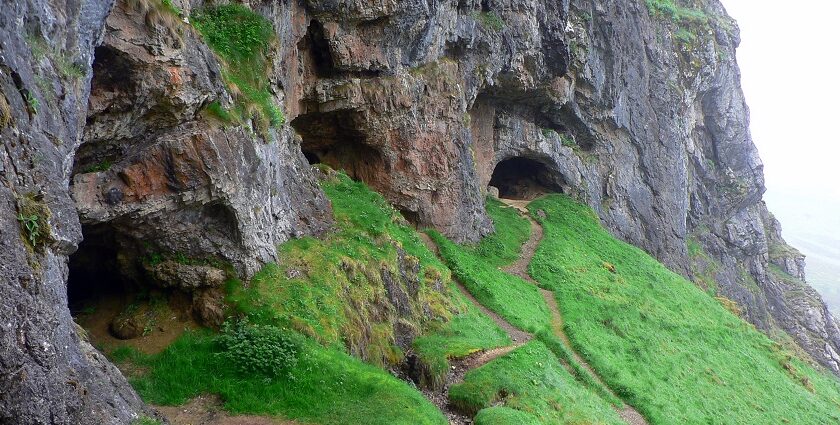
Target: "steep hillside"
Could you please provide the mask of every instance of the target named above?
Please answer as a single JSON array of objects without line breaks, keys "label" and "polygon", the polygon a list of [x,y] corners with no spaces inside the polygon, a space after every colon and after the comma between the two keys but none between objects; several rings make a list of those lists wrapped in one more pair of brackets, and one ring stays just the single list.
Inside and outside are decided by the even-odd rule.
[{"label": "steep hillside", "polygon": [[[654,420],[664,411],[636,400],[655,386],[606,388],[585,369],[588,360],[609,385],[626,385],[583,339],[568,332],[581,357],[562,341],[553,303],[571,309],[559,288],[556,301],[535,287],[526,273],[498,269],[516,257],[528,223],[504,214],[488,197],[532,199],[546,193],[562,193],[591,208],[611,235],[640,248],[730,306],[757,329],[786,344],[795,343],[815,361],[840,375],[840,328],[816,292],[804,283],[803,258],[781,238],[781,227],[764,206],[762,164],[753,145],[735,57],[740,33],[717,0],[463,0],[455,2],[323,0],[214,2],[199,0],[33,0],[9,3],[0,13],[0,376],[0,423],[123,424],[152,413],[121,373],[99,352],[128,341],[147,368],[166,365],[167,354],[154,354],[191,329],[173,348],[193,343],[213,352],[216,337],[195,328],[218,329],[232,314],[267,332],[241,335],[282,345],[301,337],[300,350],[380,379],[408,405],[419,393],[356,360],[393,368],[400,363],[452,420],[465,420],[445,405],[451,388],[491,388],[506,366],[471,375],[466,371],[507,353],[507,365],[547,358],[549,349],[583,387],[588,414],[603,410],[596,398],[622,397]],[[510,408],[550,422],[548,411],[570,394],[530,389],[522,379],[515,385],[533,396]],[[446,266],[410,228],[429,228]],[[558,386],[572,379],[556,370],[530,386]],[[415,413],[435,422],[443,417],[426,403]],[[523,418],[523,414],[500,408],[484,418]],[[223,393],[224,375],[203,384],[204,390]],[[325,166],[344,171],[356,184],[330,174],[320,183]],[[176,400],[138,389],[158,402]],[[447,356],[468,356],[447,368]],[[321,413],[301,412],[295,417],[322,418]],[[752,332],[743,344],[762,345]],[[821,377],[809,379],[819,393]],[[458,245],[483,241],[476,249]],[[276,327],[296,337],[277,336]]]},{"label": "steep hillside", "polygon": [[[727,309],[735,305],[725,298],[713,298],[638,249],[614,238],[601,227],[591,210],[561,195],[550,195],[530,203],[529,209],[539,224],[527,240],[529,221],[513,208],[492,200],[487,205],[498,231],[475,246],[462,246],[434,233],[441,255],[467,290],[462,297],[448,270],[381,197],[343,175],[332,175],[322,184],[334,207],[337,229],[326,236],[289,242],[279,249],[284,266],[267,265],[246,289],[231,281],[228,301],[232,315],[220,334],[204,331],[186,333],[159,354],[148,355],[118,347],[110,352],[113,359],[132,375],[131,382],[148,404],[181,405],[202,394],[219,394],[226,412],[331,424],[356,423],[446,423],[438,405],[453,423],[502,424],[568,424],[777,423],[822,424],[840,421],[840,381],[766,337]],[[415,280],[401,266],[402,259],[416,254],[418,269],[435,276],[434,281]],[[528,256],[533,279],[519,278],[504,268]],[[420,308],[438,315],[437,319],[412,323],[405,312]],[[273,330],[283,336],[271,352],[259,351]],[[362,357],[405,378],[408,385],[379,368],[361,363],[346,353]],[[393,331],[407,328],[415,329],[414,342],[404,345],[408,338]],[[260,365],[276,360],[283,366],[278,374]],[[230,340],[247,340],[252,348],[237,345],[231,353]],[[540,243],[535,253],[522,245],[529,239]],[[391,287],[386,278],[391,267],[398,269]],[[377,272],[364,273],[365,264],[374,264]],[[416,292],[411,289],[411,282],[420,283]],[[378,310],[379,314],[353,319]]]}]

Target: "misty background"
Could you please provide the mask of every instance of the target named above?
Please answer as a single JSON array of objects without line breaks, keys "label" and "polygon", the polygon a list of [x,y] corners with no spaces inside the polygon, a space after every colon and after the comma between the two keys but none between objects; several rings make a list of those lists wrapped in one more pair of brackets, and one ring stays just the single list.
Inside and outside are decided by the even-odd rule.
[{"label": "misty background", "polygon": [[806,255],[806,280],[820,292],[836,317],[840,318],[840,142],[836,127],[840,122],[840,78],[837,74],[840,32],[836,19],[840,14],[840,4],[833,2],[802,0],[792,7],[789,1],[722,0],[730,15],[738,21],[742,41],[736,55],[742,74],[742,84],[751,113],[751,133],[764,163],[767,189],[765,200],[782,225],[784,239]]}]

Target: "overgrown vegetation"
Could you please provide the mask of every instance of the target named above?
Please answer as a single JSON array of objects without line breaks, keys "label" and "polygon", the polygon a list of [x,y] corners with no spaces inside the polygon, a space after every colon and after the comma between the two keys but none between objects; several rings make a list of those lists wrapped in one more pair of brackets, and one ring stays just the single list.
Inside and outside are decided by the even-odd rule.
[{"label": "overgrown vegetation", "polygon": [[[404,354],[394,345],[395,335],[393,324],[399,321],[418,331],[437,320],[448,321],[454,308],[448,293],[449,272],[426,247],[397,211],[378,194],[342,174],[336,174],[333,179],[321,185],[332,202],[337,230],[319,239],[307,237],[285,243],[280,249],[280,265],[268,265],[253,278],[248,288],[238,284],[232,285],[230,302],[255,323],[270,324],[292,328],[325,344],[348,349],[352,353],[376,364],[397,363]],[[389,289],[412,295],[413,300],[407,307],[410,311],[397,312],[389,302]],[[399,277],[410,270],[416,270],[417,288],[406,288]],[[398,286],[388,289],[383,276],[393,276],[391,284]]]},{"label": "overgrown vegetation", "polygon": [[[565,320],[566,330],[575,348],[621,398],[631,403],[653,424],[680,423],[690,424],[713,423],[747,424],[768,423],[823,424],[840,422],[840,383],[782,350],[780,346],[728,311],[713,299],[639,249],[617,240],[603,229],[592,211],[562,195],[552,195],[529,204],[531,212],[543,211],[544,238],[531,265],[531,273],[544,287],[554,290]],[[615,265],[615,274],[602,266],[605,262]]]},{"label": "overgrown vegetation", "polygon": [[84,173],[103,172],[109,170],[113,164],[111,160],[102,160],[102,161],[87,167],[82,171]]},{"label": "overgrown vegetation", "polygon": [[232,119],[241,122],[252,118],[256,129],[263,131],[271,127],[278,127],[284,124],[285,118],[281,110],[275,103],[271,94],[268,73],[270,69],[267,59],[267,54],[274,36],[274,29],[268,20],[239,4],[230,4],[204,8],[191,15],[191,22],[202,35],[205,41],[221,59],[223,64],[223,76],[235,99],[235,106],[230,110],[225,110],[217,102],[208,112],[226,122]]},{"label": "overgrown vegetation", "polygon": [[708,254],[697,239],[690,236],[686,242],[689,258],[691,262],[691,267],[694,283],[697,285],[711,296],[717,296],[718,287],[716,276],[721,267],[720,263]]},{"label": "overgrown vegetation", "polygon": [[491,11],[487,12],[484,11],[480,12],[473,12],[473,18],[477,20],[484,28],[492,30],[497,32],[503,30],[505,27],[505,21],[495,12]]},{"label": "overgrown vegetation", "polygon": [[645,0],[649,11],[652,15],[659,16],[665,16],[678,24],[683,23],[700,23],[704,24],[708,22],[708,17],[703,10],[683,6],[679,4],[680,0]]},{"label": "overgrown vegetation", "polygon": [[394,345],[392,323],[406,320],[376,314],[393,315],[391,310],[382,310],[386,296],[379,272],[396,266],[401,251],[405,262],[417,264],[422,285],[418,290],[418,320],[413,325],[426,331],[413,346],[429,373],[426,384],[439,385],[449,368],[447,359],[510,344],[509,336],[455,290],[448,294],[449,271],[423,243],[395,209],[378,194],[340,173],[321,185],[332,202],[337,229],[322,239],[306,238],[284,244],[280,250],[283,266],[269,265],[245,288],[235,281],[230,282],[232,314],[246,317],[249,322],[228,322],[220,336],[209,332],[188,332],[159,355],[145,356],[125,347],[111,353],[111,358],[146,371],[131,380],[147,403],[178,405],[201,393],[218,394],[225,402],[224,408],[232,413],[271,414],[313,423],[428,424],[446,423],[441,413],[412,388],[382,370],[348,355],[347,351],[380,363],[400,354]]},{"label": "overgrown vegetation", "polygon": [[285,373],[290,378],[294,378],[292,371],[297,362],[301,344],[294,334],[277,327],[266,325],[250,325],[246,320],[226,321],[222,327],[222,333],[218,339],[222,349],[220,356],[240,373],[245,376],[254,376],[263,375],[269,378],[276,378]]},{"label": "overgrown vegetation", "polygon": [[478,412],[474,423],[479,424],[619,424],[623,423],[610,406],[597,396],[578,384],[546,346],[537,341],[532,341],[504,356],[468,373],[463,383],[450,388],[450,400],[461,409],[470,412]]}]

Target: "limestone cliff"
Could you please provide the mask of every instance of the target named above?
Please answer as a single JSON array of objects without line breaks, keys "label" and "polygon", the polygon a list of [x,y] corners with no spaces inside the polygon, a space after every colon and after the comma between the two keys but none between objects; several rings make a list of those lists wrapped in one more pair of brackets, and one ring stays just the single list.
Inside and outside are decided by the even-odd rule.
[{"label": "limestone cliff", "polygon": [[96,259],[105,251],[101,266],[141,283],[149,278],[142,259],[161,252],[211,260],[246,278],[277,257],[274,246],[293,237],[321,232],[330,227],[330,209],[307,162],[323,162],[342,169],[384,194],[414,224],[436,228],[459,241],[473,241],[493,230],[482,205],[490,185],[508,196],[527,196],[544,191],[562,191],[590,204],[614,234],[647,250],[670,267],[741,306],[743,317],[767,332],[786,330],[815,360],[840,373],[840,329],[817,294],[803,282],[803,257],[783,242],[778,224],[761,201],[764,185],[761,162],[751,139],[735,54],[739,30],[717,0],[684,1],[672,9],[655,6],[669,2],[621,1],[463,0],[437,1],[364,0],[248,1],[246,5],[269,22],[273,30],[262,72],[268,82],[262,102],[280,107],[286,120],[267,120],[247,107],[237,120],[218,119],[250,93],[231,81],[231,63],[211,50],[191,19],[208,6],[201,1],[118,0],[31,0],[8,5],[0,14],[0,173],[0,278],[0,423],[127,423],[145,408],[120,374],[76,331],[67,304],[68,258]]}]

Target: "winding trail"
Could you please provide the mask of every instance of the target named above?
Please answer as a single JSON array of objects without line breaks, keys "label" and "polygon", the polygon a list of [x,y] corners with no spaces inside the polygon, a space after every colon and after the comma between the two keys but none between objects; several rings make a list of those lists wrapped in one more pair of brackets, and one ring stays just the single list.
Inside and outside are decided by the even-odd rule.
[{"label": "winding trail", "polygon": [[[450,359],[450,368],[442,388],[437,390],[425,389],[421,390],[425,397],[438,407],[445,415],[451,425],[468,425],[473,423],[472,418],[459,411],[449,404],[449,387],[462,383],[467,372],[471,370],[482,366],[497,358],[505,355],[524,344],[532,339],[533,335],[517,328],[496,313],[484,306],[453,276],[452,278],[461,294],[471,302],[483,313],[492,319],[501,329],[505,331],[513,342],[512,345],[480,351],[459,359]],[[435,242],[427,234],[420,232],[420,236],[425,245],[434,253],[439,256],[439,251]]]},{"label": "winding trail", "polygon": [[[522,245],[520,256],[518,260],[503,270],[506,272],[515,275],[539,287],[538,283],[528,274],[528,268],[543,237],[543,228],[531,216],[526,205],[531,201],[506,199],[500,198],[499,200],[520,212],[522,216],[529,220],[531,227],[531,235],[528,241]],[[589,372],[598,384],[614,395],[616,395],[587,362],[574,349],[564,329],[564,322],[560,310],[553,292],[541,288],[539,289],[551,312],[552,318],[552,329],[555,335],[559,337],[572,354],[576,362]],[[646,419],[630,405],[625,402],[623,407],[615,409],[622,419],[630,425],[648,425]]]}]

